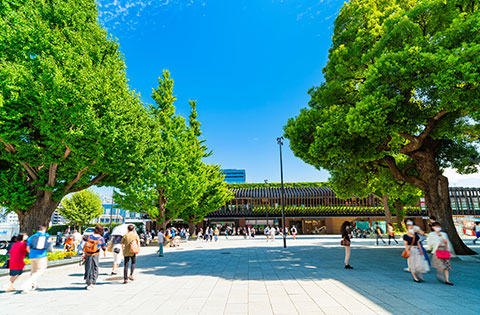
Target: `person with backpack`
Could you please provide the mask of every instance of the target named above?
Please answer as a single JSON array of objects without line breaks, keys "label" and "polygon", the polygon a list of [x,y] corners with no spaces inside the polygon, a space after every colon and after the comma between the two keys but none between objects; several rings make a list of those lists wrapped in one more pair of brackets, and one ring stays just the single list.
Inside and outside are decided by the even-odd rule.
[{"label": "person with backpack", "polygon": [[37,282],[40,277],[45,271],[48,265],[47,252],[49,245],[48,240],[50,236],[46,231],[47,227],[42,225],[38,227],[37,232],[27,239],[27,252],[29,256],[31,263],[31,275],[29,281],[25,282],[23,289],[25,291],[32,291],[36,290],[37,286]]},{"label": "person with backpack", "polygon": [[[134,279],[133,275],[135,267],[136,261],[136,256],[140,250],[140,240],[138,235],[135,230],[135,226],[131,224],[128,227],[128,232],[123,236],[122,241],[124,257],[124,284],[127,284],[129,280],[133,281]],[[130,260],[131,262],[131,266],[130,275],[128,275],[129,265]]]},{"label": "person with backpack", "polygon": [[10,283],[9,287],[4,291],[7,292],[15,291],[14,284],[15,280],[23,273],[23,269],[25,265],[24,260],[27,253],[27,242],[28,234],[19,234],[16,238],[9,251],[9,264],[8,264],[10,279]]},{"label": "person with backpack", "polygon": [[86,289],[91,290],[96,283],[98,277],[99,269],[99,260],[100,250],[104,250],[104,258],[106,255],[106,245],[105,240],[102,235],[103,235],[104,230],[101,225],[97,225],[94,229],[94,234],[88,236],[83,247],[83,251],[85,259],[85,273],[84,278],[87,284]]},{"label": "person with backpack", "polygon": [[379,243],[379,239],[382,240],[383,244],[386,245],[386,242],[382,239],[383,231],[378,224],[379,223],[375,223],[375,228],[376,240],[376,244],[378,247]]}]

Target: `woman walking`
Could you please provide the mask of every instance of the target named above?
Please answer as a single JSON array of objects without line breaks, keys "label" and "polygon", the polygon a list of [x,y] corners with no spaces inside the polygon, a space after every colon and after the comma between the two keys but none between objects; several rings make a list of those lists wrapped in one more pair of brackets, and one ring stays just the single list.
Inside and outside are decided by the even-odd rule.
[{"label": "woman walking", "polygon": [[111,275],[117,275],[116,271],[119,266],[121,263],[123,255],[122,252],[122,245],[121,243],[122,239],[122,235],[111,235],[113,247],[112,248],[114,262],[113,260],[113,263]]},{"label": "woman walking", "polygon": [[448,285],[454,285],[449,280],[449,273],[451,269],[451,265],[450,258],[451,257],[449,240],[447,234],[443,232],[440,223],[434,222],[432,225],[433,232],[428,235],[427,244],[432,253],[432,265],[437,271],[437,280],[444,282]]},{"label": "woman walking", "polygon": [[395,233],[394,228],[392,223],[388,223],[387,229],[388,231],[388,244],[389,246],[392,238],[398,245],[398,241],[395,238]]},{"label": "woman walking", "polygon": [[85,273],[84,278],[86,281],[87,286],[86,289],[88,290],[92,289],[95,284],[97,280],[99,272],[99,259],[100,249],[104,250],[104,256],[106,256],[106,245],[103,236],[104,229],[101,225],[97,225],[94,229],[94,234],[88,236],[86,241],[83,247],[83,251],[85,258]]},{"label": "woman walking", "polygon": [[411,273],[415,282],[419,283],[424,281],[422,274],[428,271],[426,268],[427,264],[424,258],[422,250],[419,244],[420,237],[414,230],[412,226],[408,226],[407,234],[404,234],[403,238],[404,242],[405,248],[404,254],[402,254],[403,257],[408,259],[408,269]]},{"label": "woman walking", "polygon": [[349,221],[345,221],[342,225],[341,228],[341,232],[342,238],[341,245],[345,247],[345,262],[344,260],[345,265],[344,269],[353,269],[353,267],[349,265],[350,253],[350,245],[351,241],[350,238],[349,231],[351,224]]},{"label": "woman walking", "polygon": [[19,234],[16,238],[16,242],[12,244],[12,245],[9,251],[10,258],[9,259],[9,267],[10,283],[9,287],[4,291],[6,292],[15,291],[14,283],[23,272],[23,269],[25,265],[24,260],[27,253],[27,244],[28,234]]}]

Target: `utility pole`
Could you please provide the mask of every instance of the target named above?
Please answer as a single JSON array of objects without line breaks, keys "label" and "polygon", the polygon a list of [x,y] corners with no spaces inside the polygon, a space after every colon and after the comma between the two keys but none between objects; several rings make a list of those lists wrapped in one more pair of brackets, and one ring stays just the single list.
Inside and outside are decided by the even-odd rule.
[{"label": "utility pole", "polygon": [[283,166],[282,153],[283,137],[278,137],[277,140],[278,145],[279,143],[280,155],[280,161],[281,181],[281,191],[282,211],[282,228],[283,240],[284,248],[286,248],[287,247],[286,242],[285,223],[286,225],[285,218],[285,193],[283,177]]},{"label": "utility pole", "polygon": [[114,207],[114,188],[112,191],[112,199],[110,215],[109,233],[111,236],[112,228],[113,211]]},{"label": "utility pole", "polygon": [[264,181],[266,185],[266,196],[267,202],[265,203],[266,215],[266,224],[268,227],[268,214],[270,202],[269,196],[268,181],[266,178]]}]

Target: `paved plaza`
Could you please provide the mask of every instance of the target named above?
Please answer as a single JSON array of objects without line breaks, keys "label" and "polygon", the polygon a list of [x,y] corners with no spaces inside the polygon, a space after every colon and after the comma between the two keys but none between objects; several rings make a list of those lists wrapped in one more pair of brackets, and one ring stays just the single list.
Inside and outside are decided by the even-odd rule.
[{"label": "paved plaza", "polygon": [[[183,244],[178,248],[167,248],[163,258],[157,257],[153,247],[144,248],[137,261],[136,280],[125,285],[120,277],[110,278],[111,257],[102,259],[99,282],[93,290],[86,292],[83,280],[83,268],[77,264],[48,269],[39,282],[40,291],[25,293],[0,293],[0,314],[206,314],[210,315],[225,314],[414,314],[479,314],[480,276],[480,260],[467,261],[453,260],[452,287],[439,283],[432,272],[425,277],[427,283],[414,283],[409,273],[403,271],[407,261],[400,257],[402,246],[374,246],[374,239],[353,240],[351,264],[355,270],[343,270],[343,248],[339,246],[340,238],[334,236],[300,237],[296,240],[288,239],[288,249],[282,249],[282,239],[267,243],[263,236],[252,240],[246,240],[241,237],[226,240],[224,236],[217,242],[191,241]],[[17,284],[18,288],[26,278],[24,274]],[[2,284],[7,282],[7,277],[0,277]]]}]

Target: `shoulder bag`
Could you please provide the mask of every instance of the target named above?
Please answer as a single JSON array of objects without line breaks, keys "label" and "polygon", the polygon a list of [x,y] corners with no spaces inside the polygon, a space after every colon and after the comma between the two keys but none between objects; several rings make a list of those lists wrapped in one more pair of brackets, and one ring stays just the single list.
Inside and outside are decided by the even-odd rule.
[{"label": "shoulder bag", "polygon": [[407,251],[407,249],[404,249],[401,255],[404,258],[408,259],[410,256],[410,251],[414,243],[415,239],[416,236],[414,235],[413,239],[412,237],[412,242],[409,247]]}]

